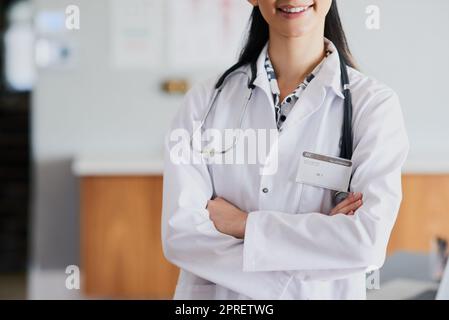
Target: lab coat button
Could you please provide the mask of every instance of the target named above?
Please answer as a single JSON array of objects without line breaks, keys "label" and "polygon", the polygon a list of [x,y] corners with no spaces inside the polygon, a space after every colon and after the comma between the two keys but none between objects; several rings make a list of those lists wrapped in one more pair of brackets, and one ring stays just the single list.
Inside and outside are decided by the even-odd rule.
[{"label": "lab coat button", "polygon": [[268,188],[263,188],[262,191],[264,193],[268,193],[269,189],[268,191]]}]

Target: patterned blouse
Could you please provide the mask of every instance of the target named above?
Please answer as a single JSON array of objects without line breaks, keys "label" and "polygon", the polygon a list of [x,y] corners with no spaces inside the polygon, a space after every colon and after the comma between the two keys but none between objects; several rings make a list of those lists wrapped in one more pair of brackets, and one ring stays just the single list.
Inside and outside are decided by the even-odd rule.
[{"label": "patterned blouse", "polygon": [[[320,63],[305,79],[292,93],[285,97],[281,103],[280,98],[280,91],[277,80],[276,75],[267,51],[265,62],[265,68],[267,73],[274,102],[277,128],[280,129],[302,93],[307,87],[309,83],[313,80],[320,70],[322,66],[325,59],[323,59]],[[332,52],[327,48],[325,58],[329,56]]]}]

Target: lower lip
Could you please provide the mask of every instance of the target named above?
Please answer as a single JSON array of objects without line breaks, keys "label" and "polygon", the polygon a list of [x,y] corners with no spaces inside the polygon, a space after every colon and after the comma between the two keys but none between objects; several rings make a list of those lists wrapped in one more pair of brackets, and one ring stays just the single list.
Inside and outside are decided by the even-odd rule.
[{"label": "lower lip", "polygon": [[287,13],[279,9],[277,10],[280,15],[285,18],[288,19],[295,19],[303,16],[309,12],[313,7],[312,5],[305,10],[300,12],[292,13]]}]

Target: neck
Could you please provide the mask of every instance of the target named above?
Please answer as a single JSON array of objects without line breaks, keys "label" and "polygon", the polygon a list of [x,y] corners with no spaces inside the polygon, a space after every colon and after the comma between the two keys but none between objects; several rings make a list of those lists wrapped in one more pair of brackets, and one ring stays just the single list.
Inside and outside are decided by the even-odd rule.
[{"label": "neck", "polygon": [[295,86],[302,82],[305,78],[321,61],[325,55],[325,49],[323,33],[324,30],[317,30],[320,32],[311,32],[300,37],[286,37],[274,32],[270,29],[270,37],[268,50],[271,61],[275,70],[278,81],[280,85],[283,83],[287,86]]}]

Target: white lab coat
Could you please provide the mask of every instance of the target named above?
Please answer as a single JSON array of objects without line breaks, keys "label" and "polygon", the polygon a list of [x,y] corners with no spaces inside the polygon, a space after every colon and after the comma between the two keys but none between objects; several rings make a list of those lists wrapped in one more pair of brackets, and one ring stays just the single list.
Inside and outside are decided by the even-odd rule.
[{"label": "white lab coat", "polygon": [[[406,158],[409,146],[398,97],[390,88],[350,68],[349,73],[353,103],[353,127],[354,141],[352,191],[363,192],[365,202],[353,217],[341,214],[330,216],[332,192],[328,190],[295,182],[300,156],[304,150],[338,157],[343,113],[343,105],[338,54],[334,52],[327,58],[320,72],[309,85],[287,118],[278,139],[279,169],[275,175],[261,175],[259,170],[262,165],[174,164],[170,161],[169,153],[173,143],[166,138],[162,227],[163,250],[166,258],[181,269],[174,299],[366,299],[365,273],[370,268],[381,267],[385,259],[387,243],[401,203],[401,168]],[[258,60],[256,86],[242,127],[276,129],[273,100],[264,65],[266,46]],[[210,115],[205,127],[236,128],[242,108],[242,103],[248,94],[247,77],[243,74],[235,76],[226,84],[215,110]],[[249,212],[244,241],[217,231],[205,208],[214,192],[243,210]],[[192,132],[192,121],[202,119],[210,101],[216,79],[190,89],[170,129],[182,128]]]}]

